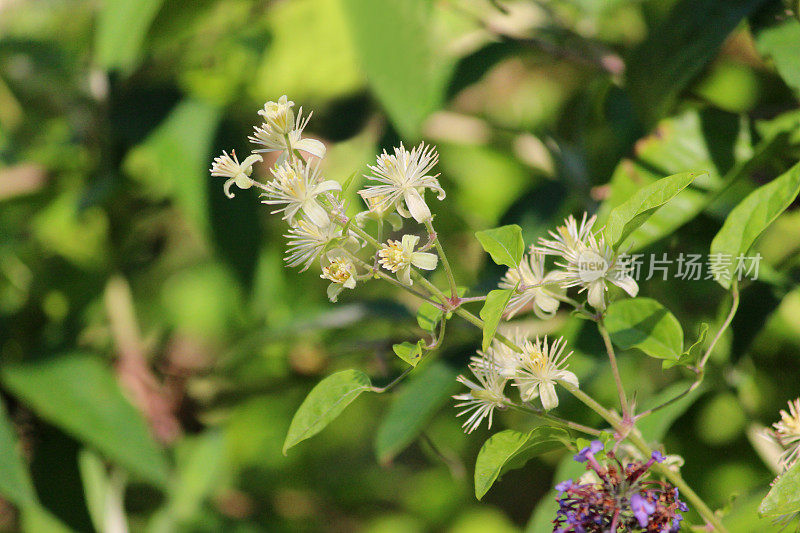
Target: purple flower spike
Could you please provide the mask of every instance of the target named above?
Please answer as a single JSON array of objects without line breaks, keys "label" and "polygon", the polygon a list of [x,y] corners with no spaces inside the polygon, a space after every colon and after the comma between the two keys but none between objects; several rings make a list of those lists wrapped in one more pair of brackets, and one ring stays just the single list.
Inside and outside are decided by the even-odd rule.
[{"label": "purple flower spike", "polygon": [[565,481],[564,481],[556,485],[555,488],[558,492],[562,494],[574,485],[573,481],[570,479]]},{"label": "purple flower spike", "polygon": [[640,494],[636,492],[630,499],[631,508],[633,511],[635,517],[639,523],[640,527],[645,528],[648,526],[650,515],[655,512],[656,507],[654,503],[650,502]]},{"label": "purple flower spike", "polygon": [[578,454],[574,456],[574,460],[582,463],[587,461],[587,455],[591,454],[592,455],[596,454],[603,450],[604,446],[602,442],[598,440],[595,440],[590,443],[590,445],[580,450]]},{"label": "purple flower spike", "polygon": [[653,451],[651,455],[652,459],[658,463],[662,463],[665,459],[665,458],[659,451],[655,450],[656,451]]}]

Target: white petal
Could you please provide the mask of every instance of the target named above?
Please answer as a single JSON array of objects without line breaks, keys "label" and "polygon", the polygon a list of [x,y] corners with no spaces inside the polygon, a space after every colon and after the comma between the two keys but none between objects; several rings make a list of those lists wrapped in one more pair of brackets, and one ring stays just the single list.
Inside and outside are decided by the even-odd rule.
[{"label": "white petal", "polygon": [[573,373],[569,371],[565,370],[559,370],[553,373],[553,378],[555,379],[564,381],[576,387],[579,387],[579,382],[577,376]]},{"label": "white petal", "polygon": [[309,153],[320,159],[324,158],[326,153],[326,147],[321,141],[309,138],[304,138],[294,143],[293,149],[301,150]]},{"label": "white petal", "polygon": [[420,239],[419,236],[407,234],[402,237],[401,241],[401,245],[404,250],[408,252],[412,252]]},{"label": "white petal", "polygon": [[433,270],[436,268],[438,261],[438,256],[432,253],[422,252],[416,252],[412,254],[411,263],[415,266],[421,269],[426,270]]},{"label": "white petal", "polygon": [[398,271],[397,275],[399,280],[407,285],[412,285],[413,283],[410,276],[411,272],[410,264]]},{"label": "white petal", "polygon": [[615,275],[617,276],[611,276],[609,280],[614,284],[623,289],[629,296],[634,297],[638,294],[638,290],[639,290],[637,282],[633,278],[629,276]]},{"label": "white petal", "polygon": [[303,207],[303,211],[312,223],[319,227],[325,227],[331,222],[325,210],[313,198],[311,200],[307,201]]},{"label": "white petal", "polygon": [[337,301],[339,293],[343,290],[343,286],[339,284],[335,283],[331,283],[327,289],[327,295],[330,301],[335,303]]},{"label": "white petal", "polygon": [[605,285],[602,280],[598,280],[589,284],[588,291],[588,303],[597,310],[601,310],[605,309]]},{"label": "white petal", "polygon": [[420,223],[424,222],[431,219],[431,213],[427,205],[421,195],[414,189],[409,189],[404,192],[404,198],[409,211],[415,220]]},{"label": "white petal", "polygon": [[554,384],[549,382],[542,382],[539,386],[541,397],[542,406],[543,406],[545,410],[550,410],[558,406],[558,399],[555,388]]},{"label": "white petal", "polygon": [[[557,299],[542,292],[537,295],[534,301],[535,303],[535,307],[542,311],[546,315],[550,317],[558,310],[560,302]],[[535,309],[537,316],[539,316],[537,309]]]},{"label": "white petal", "polygon": [[341,190],[341,185],[337,182],[333,180],[326,180],[319,184],[314,187],[314,193],[317,194],[324,192],[335,190]]}]

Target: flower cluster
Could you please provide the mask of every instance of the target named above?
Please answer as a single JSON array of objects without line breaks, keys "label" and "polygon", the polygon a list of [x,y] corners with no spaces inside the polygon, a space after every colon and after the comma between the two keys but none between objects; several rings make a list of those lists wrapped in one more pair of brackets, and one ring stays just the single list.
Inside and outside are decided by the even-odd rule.
[{"label": "flower cluster", "polygon": [[457,416],[471,413],[463,425],[466,432],[470,433],[476,429],[484,418],[488,417],[488,427],[491,428],[493,411],[497,408],[502,409],[513,403],[505,394],[506,385],[510,381],[518,388],[521,402],[530,402],[539,397],[544,410],[554,409],[559,403],[555,385],[560,381],[578,388],[578,379],[574,374],[566,369],[566,362],[571,352],[564,355],[565,343],[562,337],[549,344],[546,336],[543,341],[537,337],[534,342],[517,333],[511,341],[523,350],[518,353],[496,338],[486,352],[478,351],[479,356],[473,358],[469,367],[476,381],[459,376],[457,380],[469,388],[468,392],[453,397],[461,402],[455,407],[465,407]]},{"label": "flower cluster", "polygon": [[[325,145],[319,140],[306,137],[304,132],[312,114],[303,118],[302,107],[295,114],[294,103],[284,95],[276,101],[268,101],[258,113],[264,120],[247,139],[257,147],[240,163],[234,151],[215,158],[210,171],[212,176],[228,178],[223,188],[229,199],[235,196],[229,191],[234,185],[242,189],[256,187],[262,190],[262,203],[274,206],[273,214],[280,214],[288,225],[286,263],[290,267],[300,267],[303,272],[319,261],[320,277],[331,282],[327,290],[330,300],[335,302],[342,290],[355,288],[358,281],[371,280],[376,269],[381,267],[395,274],[402,283],[411,286],[412,266],[424,270],[434,270],[438,263],[438,255],[415,249],[420,238],[412,234],[403,235],[400,240],[389,240],[380,247],[374,262],[369,258],[359,258],[358,254],[368,237],[351,227],[342,198],[342,187],[338,181],[323,178],[320,163],[326,154]],[[432,171],[439,158],[435,148],[421,144],[409,151],[402,144],[390,155],[384,151],[366,176],[369,184],[359,191],[368,209],[356,215],[355,222],[362,227],[367,219],[375,220],[381,226],[388,221],[396,231],[402,227],[402,218],[413,218],[420,223],[429,223],[433,216],[425,200],[426,188],[436,191],[440,200],[446,195]],[[277,152],[276,165],[269,170],[273,178],[265,184],[252,178],[253,165],[264,160],[260,153]]]},{"label": "flower cluster", "polygon": [[[593,231],[596,218],[585,213],[579,223],[571,214],[563,225],[550,232],[550,238],[540,238],[538,245],[534,245],[516,268],[510,268],[499,284],[500,289],[516,289],[506,312],[507,320],[531,308],[540,319],[547,319],[554,315],[569,288],[579,286],[579,292],[586,292],[589,305],[601,312],[607,307],[606,294],[609,283],[616,285],[633,297],[638,293],[638,287],[628,263],[628,256],[617,251],[607,244],[600,231]],[[557,256],[556,264],[560,269],[545,273],[545,259],[547,255]]]},{"label": "flower cluster", "polygon": [[681,513],[689,509],[679,498],[678,489],[666,482],[648,479],[649,468],[656,462],[662,462],[665,458],[656,450],[647,462],[633,461],[624,464],[616,458],[613,452],[602,453],[604,446],[601,441],[593,441],[575,456],[576,461],[587,464],[587,472],[579,481],[568,480],[557,484],[559,509],[554,524],[554,533],[578,532],[582,533],[631,532],[673,533],[680,531],[680,523],[683,519]]}]

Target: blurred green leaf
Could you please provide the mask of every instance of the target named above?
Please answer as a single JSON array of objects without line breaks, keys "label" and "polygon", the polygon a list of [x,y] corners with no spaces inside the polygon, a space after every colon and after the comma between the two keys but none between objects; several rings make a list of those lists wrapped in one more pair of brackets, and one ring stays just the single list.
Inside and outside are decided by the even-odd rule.
[{"label": "blurred green leaf", "polygon": [[105,456],[131,472],[163,488],[167,483],[169,468],[162,451],[152,438],[149,430],[141,415],[126,399],[110,370],[95,357],[86,354],[74,353],[42,360],[4,365],[1,373],[3,384],[41,417],[95,448]]},{"label": "blurred green leaf", "polygon": [[169,490],[169,500],[167,505],[169,514],[179,524],[193,518],[201,508],[206,499],[219,489],[219,479],[224,473],[225,460],[224,439],[222,433],[214,429],[209,429],[200,435],[184,439],[177,448],[176,459],[176,475]]},{"label": "blurred green leaf", "polygon": [[350,24],[352,36],[371,87],[402,135],[407,138],[418,139],[423,120],[440,106],[444,98],[446,85],[455,61],[439,40],[433,3],[429,0],[389,0],[381,3],[371,0],[341,0]]},{"label": "blurred green leaf", "polygon": [[764,490],[760,492],[740,497],[733,501],[731,511],[723,516],[723,523],[727,528],[729,533],[752,533],[756,531],[760,533],[777,533],[786,529],[768,518],[763,518],[759,516],[758,507],[764,496]]},{"label": "blurred green leaf", "polygon": [[526,433],[519,432],[514,430],[506,430],[495,434],[484,443],[477,457],[475,468],[475,494],[478,499],[482,498],[500,476],[509,470],[520,468],[532,458],[539,455],[562,448],[569,436],[565,430],[546,426],[540,426]]},{"label": "blurred green leaf", "polygon": [[321,431],[334,419],[354,400],[363,392],[371,389],[371,382],[367,375],[357,370],[344,370],[331,375],[319,382],[311,391],[299,408],[292,419],[283,447],[284,454],[292,447],[300,442],[313,436]]},{"label": "blurred green leaf", "polygon": [[655,182],[640,189],[622,204],[611,211],[604,231],[610,245],[616,249],[637,229],[649,219],[657,209],[671,200],[680,192],[693,182],[699,173],[695,172],[685,172],[660,179]]},{"label": "blurred green leaf", "polygon": [[127,528],[127,523],[124,511],[123,496],[125,489],[124,476],[118,471],[107,472],[105,463],[100,456],[87,449],[82,449],[78,458],[88,511],[96,531],[103,531],[117,527]]},{"label": "blurred green leaf", "polygon": [[[280,95],[286,94],[296,102],[316,101],[344,96],[359,90],[364,83],[364,78],[357,66],[357,57],[353,38],[350,33],[344,7],[341,0],[296,0],[271,4],[267,20],[271,36],[270,44],[263,55],[254,83],[249,84],[251,96],[262,103],[266,99],[277,100]],[[302,29],[302,38],[298,38],[298,29]]]},{"label": "blurred green leaf", "polygon": [[651,30],[647,38],[639,44],[626,62],[626,75],[627,85],[640,117],[646,125],[651,126],[660,118],[668,114],[677,96],[713,57],[728,35],[752,12],[766,0],[682,0],[673,7],[665,21]]},{"label": "blurred green leaf", "polygon": [[8,417],[2,400],[0,400],[0,451],[0,493],[11,502],[20,507],[36,503],[37,499],[27,466],[20,456],[16,433]]},{"label": "blurred green leaf", "polygon": [[[661,442],[674,422],[688,410],[702,395],[706,391],[702,385],[674,402],[637,422],[637,427],[646,441],[651,442]],[[669,385],[642,405],[641,411],[657,407],[674,398],[688,389],[690,382],[678,382]]]},{"label": "blurred green leaf", "polygon": [[769,492],[759,506],[759,514],[762,516],[777,516],[800,512],[800,462],[796,462],[791,468],[779,476],[773,484]]},{"label": "blurred green leaf", "polygon": [[398,392],[394,396],[388,412],[378,428],[375,440],[375,453],[380,463],[387,463],[417,438],[441,406],[446,403],[456,386],[457,371],[440,361],[436,361],[423,369]]},{"label": "blurred green leaf", "polygon": [[494,290],[490,291],[480,312],[480,316],[484,323],[482,334],[482,348],[485,352],[490,346],[502,317],[504,311],[516,289]]},{"label": "blurred green leaf", "polygon": [[516,268],[521,262],[525,247],[520,226],[514,224],[477,232],[474,234],[485,251],[489,253],[495,263],[499,265],[504,265],[510,268]]},{"label": "blurred green leaf", "polygon": [[[201,235],[208,235],[209,230],[208,215],[208,180],[213,180],[218,187],[218,194],[222,194],[222,179],[210,177],[208,170],[212,161],[211,146],[220,116],[220,110],[204,102],[192,100],[184,100],[174,107],[169,115],[147,139],[128,153],[123,163],[124,170],[143,186],[144,192],[155,199],[171,198]],[[237,147],[224,147],[229,151]]]},{"label": "blurred green leaf", "polygon": [[800,96],[800,54],[798,54],[798,45],[800,41],[800,20],[790,17],[776,2],[772,9],[766,9],[767,13],[757,18],[763,25],[756,22],[752,26],[756,47],[762,55],[772,60],[776,69],[783,80]]},{"label": "blurred green leaf", "polygon": [[722,227],[711,243],[710,255],[720,254],[730,256],[730,265],[725,265],[728,273],[727,277],[723,275],[716,279],[725,289],[730,288],[737,262],[737,257],[746,254],[760,234],[791,204],[800,192],[800,163],[782,175],[751,193],[729,213]]},{"label": "blurred green leaf", "polygon": [[604,319],[604,323],[614,344],[624,350],[636,348],[654,358],[677,360],[683,349],[683,332],[680,324],[673,314],[654,299],[641,297],[613,302],[608,308]]},{"label": "blurred green leaf", "polygon": [[94,46],[96,59],[100,66],[106,69],[120,69],[124,71],[128,71],[135,67],[142,54],[142,46],[149,28],[164,0],[102,0],[98,15]]},{"label": "blurred green leaf", "polygon": [[443,315],[443,311],[440,309],[427,302],[423,302],[418,308],[416,317],[418,324],[422,329],[431,333],[436,332],[436,327]]},{"label": "blurred green leaf", "polygon": [[420,340],[415,343],[405,342],[397,344],[394,344],[392,348],[394,353],[402,360],[414,367],[418,364],[422,357],[425,348],[425,344],[423,340]]}]

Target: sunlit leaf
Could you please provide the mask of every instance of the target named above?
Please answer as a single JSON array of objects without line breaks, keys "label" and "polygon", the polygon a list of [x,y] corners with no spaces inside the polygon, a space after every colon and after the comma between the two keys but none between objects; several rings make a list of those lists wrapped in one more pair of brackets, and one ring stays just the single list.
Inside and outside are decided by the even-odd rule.
[{"label": "sunlit leaf", "polygon": [[763,516],[777,516],[800,512],[800,461],[797,461],[791,468],[779,476],[772,486],[769,492],[762,502],[759,508],[759,514]]},{"label": "sunlit leaf", "polygon": [[291,422],[283,447],[283,453],[286,454],[287,450],[300,442],[313,436],[321,431],[333,420],[354,400],[363,392],[371,388],[371,382],[367,375],[357,370],[344,370],[331,375],[322,380],[312,389],[295,414]]},{"label": "sunlit leaf", "polygon": [[120,69],[126,71],[135,66],[141,55],[141,49],[150,26],[164,0],[104,0],[99,10],[95,34],[95,53],[98,64],[107,69]]},{"label": "sunlit leaf", "polygon": [[168,465],[161,450],[152,438],[149,430],[142,416],[125,397],[110,370],[97,357],[76,353],[38,361],[11,364],[4,366],[1,372],[3,384],[16,396],[29,406],[37,415],[95,448],[107,458],[119,464],[133,473],[155,484],[165,486],[168,476]]},{"label": "sunlit leaf", "polygon": [[677,361],[669,360],[664,360],[661,367],[665,370],[677,365],[684,366],[691,366],[698,362],[703,352],[703,347],[708,331],[708,323],[701,323],[697,341],[683,353],[682,353]]},{"label": "sunlit leaf", "polygon": [[519,432],[514,430],[506,430],[495,434],[484,443],[477,457],[475,468],[475,493],[477,498],[481,499],[501,475],[509,470],[520,468],[533,457],[562,448],[569,437],[565,430],[546,426],[540,426],[526,433]]},{"label": "sunlit leaf", "polygon": [[800,54],[798,54],[798,43],[800,43],[800,21],[792,17],[784,10],[780,4],[776,3],[770,9],[756,17],[757,21],[752,25],[756,47],[761,54],[772,60],[776,69],[783,80],[794,90],[796,94],[800,95]]},{"label": "sunlit leaf", "polygon": [[616,301],[608,307],[604,322],[614,344],[624,350],[636,348],[654,358],[677,360],[683,350],[683,332],[680,324],[673,314],[654,299],[646,298],[636,298]]},{"label": "sunlit leaf", "polygon": [[757,238],[794,200],[800,191],[800,164],[797,164],[784,174],[767,184],[760,187],[749,195],[730,212],[720,230],[711,242],[710,255],[719,254],[730,257],[730,264],[724,265],[727,270],[727,276],[723,275],[716,280],[725,288],[729,288],[733,279],[738,257],[747,253]]},{"label": "sunlit leaf", "polygon": [[375,452],[380,462],[385,463],[391,460],[417,438],[433,416],[448,400],[456,387],[456,377],[457,371],[442,362],[437,361],[426,367],[405,385],[394,397],[388,412],[378,428],[375,443]]},{"label": "sunlit leaf", "polygon": [[505,289],[503,290],[494,290],[489,292],[485,302],[480,312],[480,317],[484,321],[482,341],[482,348],[485,352],[490,346],[502,317],[504,311],[516,289]]},{"label": "sunlit leaf", "polygon": [[517,267],[521,262],[525,247],[520,226],[514,224],[477,232],[474,234],[485,251],[489,253],[495,263],[499,265],[503,265],[513,268]]},{"label": "sunlit leaf", "polygon": [[689,185],[701,173],[693,172],[686,172],[663,178],[640,189],[622,204],[611,211],[605,229],[605,234],[609,243],[616,249],[634,231],[647,221],[657,209],[668,202]]},{"label": "sunlit leaf", "polygon": [[419,340],[418,342],[413,344],[409,342],[405,342],[393,345],[393,351],[402,360],[414,367],[418,364],[422,357],[425,348],[425,344],[423,340]]}]

